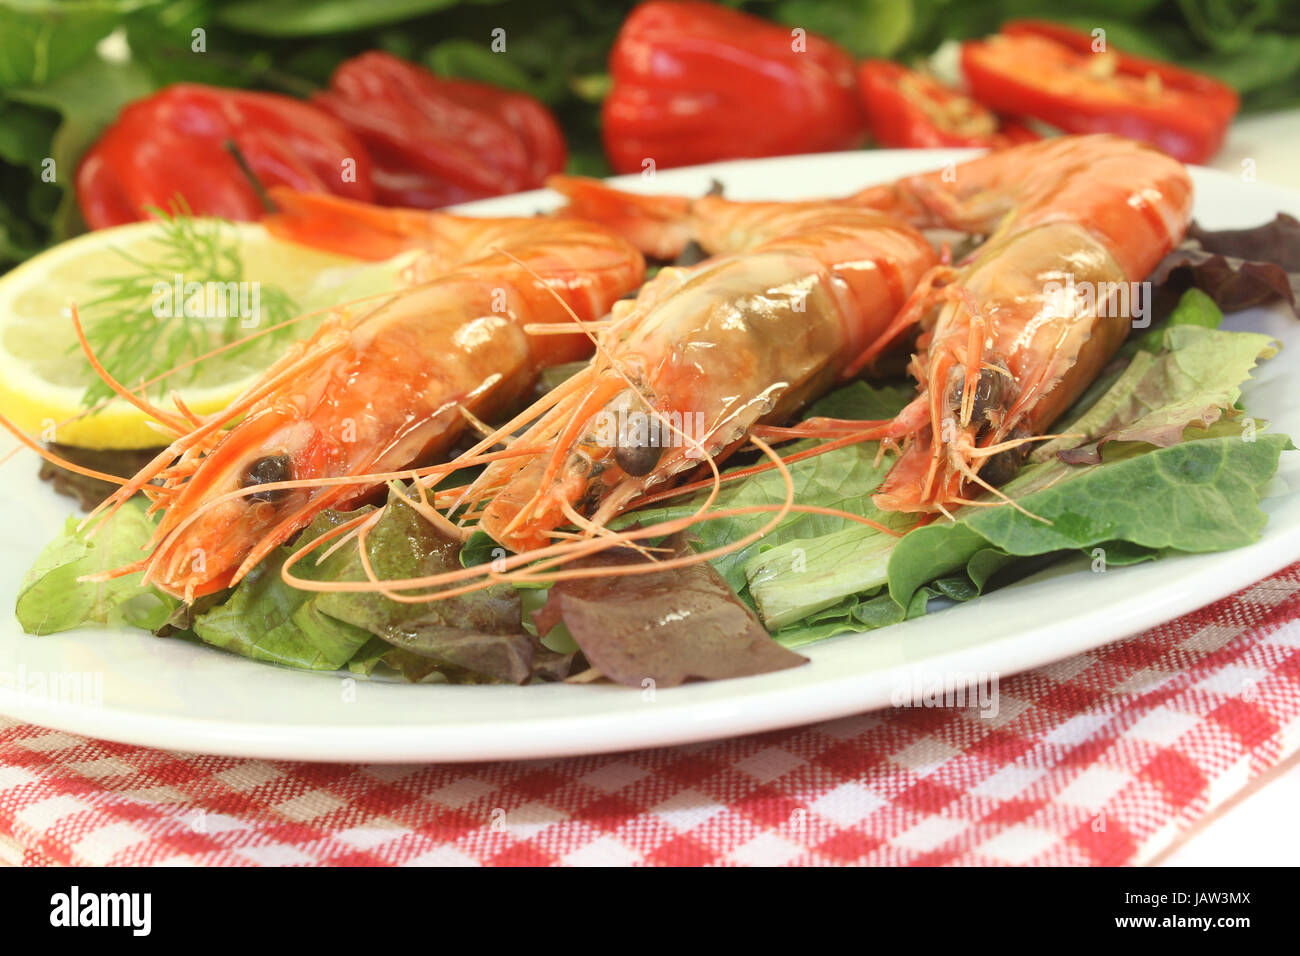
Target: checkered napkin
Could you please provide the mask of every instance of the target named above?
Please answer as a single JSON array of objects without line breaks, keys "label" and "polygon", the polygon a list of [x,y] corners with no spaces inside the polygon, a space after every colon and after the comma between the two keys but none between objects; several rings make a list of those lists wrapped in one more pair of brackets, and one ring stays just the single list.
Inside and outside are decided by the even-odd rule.
[{"label": "checkered napkin", "polygon": [[1001,682],[997,717],[982,718],[978,707],[893,710],[718,743],[575,759],[446,766],[328,765],[197,756],[101,742],[0,719],[0,860],[28,864],[830,864],[1120,864],[1148,862],[1192,824],[1300,747],[1300,563],[1227,599],[1135,637]]}]

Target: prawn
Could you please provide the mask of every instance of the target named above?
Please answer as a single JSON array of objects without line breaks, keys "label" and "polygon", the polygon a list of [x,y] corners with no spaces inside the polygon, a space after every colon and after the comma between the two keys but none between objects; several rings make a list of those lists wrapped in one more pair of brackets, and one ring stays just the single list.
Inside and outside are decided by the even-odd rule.
[{"label": "prawn", "polygon": [[900,446],[902,452],[872,499],[884,511],[945,513],[987,492],[1006,503],[997,487],[1011,477],[1044,431],[1077,399],[1118,349],[1151,296],[1141,283],[1183,236],[1191,217],[1192,183],[1181,162],[1135,141],[1101,134],[1043,140],[975,158],[950,170],[913,177],[858,193],[849,202],[888,210],[921,227],[951,228],[989,236],[967,261],[941,275],[923,297],[922,346],[910,365],[920,394],[876,436]]},{"label": "prawn", "polygon": [[785,419],[842,379],[855,357],[876,344],[937,258],[920,232],[879,211],[813,203],[737,203],[711,197],[698,201],[726,247],[745,251],[717,256],[689,269],[663,269],[633,301],[614,311],[614,324],[601,334],[595,359],[566,385],[568,392],[515,441],[541,451],[494,460],[458,500],[477,509],[479,527],[509,549],[522,553],[546,548],[561,525],[570,524],[594,534],[650,488],[731,452],[756,436],[756,427]]},{"label": "prawn", "polygon": [[381,258],[412,247],[422,251],[409,268],[408,285],[375,305],[338,307],[307,340],[295,344],[229,407],[207,418],[157,409],[109,377],[82,341],[92,363],[115,391],[179,434],[174,441],[100,507],[114,510],[137,492],[144,492],[164,514],[141,560],[100,577],[143,572],[143,581],[188,601],[233,585],[269,553],[326,508],[346,507],[389,478],[409,477],[414,464],[443,456],[461,433],[519,402],[545,367],[586,358],[591,346],[585,336],[542,334],[557,323],[570,324],[572,314],[595,321],[644,280],[644,257],[621,237],[592,223],[526,218],[491,220],[374,207],[277,192],[281,212],[268,225],[280,235],[312,239],[314,245]]}]

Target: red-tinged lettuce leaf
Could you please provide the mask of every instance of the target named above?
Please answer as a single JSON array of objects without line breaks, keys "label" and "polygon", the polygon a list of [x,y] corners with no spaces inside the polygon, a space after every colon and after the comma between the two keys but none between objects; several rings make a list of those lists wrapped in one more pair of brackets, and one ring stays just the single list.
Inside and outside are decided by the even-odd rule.
[{"label": "red-tinged lettuce leaf", "polygon": [[439,671],[452,682],[463,683],[480,682],[484,679],[517,684],[527,683],[534,674],[535,642],[525,632],[497,632],[451,626],[443,613],[436,611],[402,620],[399,625],[386,624],[380,638],[393,645],[393,652],[384,656],[384,662],[398,670],[410,680],[423,680],[432,672]]},{"label": "red-tinged lettuce leaf", "polygon": [[533,679],[547,681],[561,681],[568,677],[572,671],[577,654],[556,652],[545,647],[537,648],[533,661]]},{"label": "red-tinged lettuce leaf", "polygon": [[1067,464],[1099,464],[1102,446],[1110,442],[1141,442],[1161,448],[1181,442],[1188,427],[1208,428],[1226,414],[1231,415],[1240,394],[1240,385],[1248,379],[1258,360],[1275,354],[1276,344],[1269,336],[1251,333],[1227,332],[1191,325],[1176,325],[1163,332],[1166,349],[1158,354],[1139,349],[1117,381],[1086,413],[1067,427],[1070,434],[1084,438],[1056,439],[1035,450],[1030,461],[1043,461],[1055,453]]},{"label": "red-tinged lettuce leaf", "polygon": [[1280,299],[1295,312],[1300,301],[1300,221],[1280,212],[1273,222],[1251,229],[1207,231],[1193,223],[1186,240],[1163,260],[1151,277],[1151,281],[1162,286],[1162,296],[1178,295],[1188,288],[1198,288],[1210,296],[1221,309],[1230,313]]},{"label": "red-tinged lettuce leaf", "polygon": [[1300,272],[1300,221],[1287,213],[1278,213],[1273,221],[1265,225],[1244,229],[1206,230],[1194,222],[1189,229],[1187,237],[1198,241],[1207,252],[1256,261],[1273,262],[1290,272]]},{"label": "red-tinged lettuce leaf", "polygon": [[[686,567],[639,575],[597,577],[559,581],[550,590],[547,602],[534,616],[540,634],[546,635],[561,620],[591,665],[613,681],[638,687],[648,680],[660,687],[676,686],[689,679],[719,679],[755,675],[805,664],[805,658],[777,644],[711,565],[703,562]],[[645,557],[624,548],[596,555],[570,567],[607,567],[645,562]],[[677,536],[665,542],[674,557],[694,553],[683,537]]]},{"label": "red-tinged lettuce leaf", "polygon": [[[318,593],[289,586],[280,576],[284,564],[297,548],[338,527],[353,514],[328,511],[320,513],[302,533],[295,544],[278,547],[231,591],[228,600],[188,617],[182,612],[168,620],[172,626],[187,626],[206,643],[252,659],[302,669],[335,670],[344,666],[371,636],[365,630],[321,613]],[[314,555],[298,564],[297,572],[307,579],[326,580],[335,579],[357,559],[343,549],[318,563]]]},{"label": "red-tinged lettuce leaf", "polygon": [[[374,635],[401,652],[381,658],[411,680],[424,680],[436,671],[449,680],[458,682],[493,681],[527,683],[535,674],[535,665],[543,665],[535,676],[552,677],[556,669],[549,657],[539,658],[537,639],[522,628],[519,593],[510,585],[499,585],[436,602],[400,603],[378,593],[331,592],[313,596],[313,605],[321,614]],[[368,556],[376,574],[384,580],[424,577],[460,568],[459,544],[441,535],[394,491],[383,517],[367,536]],[[329,574],[332,580],[363,581],[364,573],[354,549],[344,549],[329,558],[346,562]]]}]

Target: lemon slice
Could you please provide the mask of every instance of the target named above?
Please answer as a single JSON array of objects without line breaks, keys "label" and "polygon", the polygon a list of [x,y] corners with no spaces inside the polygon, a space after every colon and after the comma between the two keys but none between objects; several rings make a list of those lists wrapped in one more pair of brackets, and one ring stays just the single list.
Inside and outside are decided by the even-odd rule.
[{"label": "lemon slice", "polygon": [[[163,445],[166,439],[140,410],[116,397],[89,413],[82,397],[97,377],[79,347],[68,306],[76,302],[87,325],[95,320],[83,307],[106,292],[101,280],[141,274],[125,257],[144,263],[156,262],[166,254],[164,223],[148,221],[98,231],[64,242],[0,277],[0,412],[35,437],[88,448],[129,449]],[[282,289],[301,312],[310,312],[399,288],[397,274],[410,255],[378,263],[352,259],[274,238],[259,224],[199,220],[195,228],[219,230],[221,243],[237,247],[244,282]],[[202,415],[224,408],[288,347],[289,340],[268,335],[235,354],[210,358],[159,383],[169,391],[174,388],[193,411]],[[292,327],[292,338],[307,337],[322,319],[313,316]],[[175,408],[151,387],[149,398],[162,408]],[[211,277],[183,275],[181,290],[188,281],[204,283]],[[158,276],[158,281],[172,287],[176,276]],[[258,330],[252,328],[236,333],[240,338]],[[166,321],[195,321],[177,317]]]}]

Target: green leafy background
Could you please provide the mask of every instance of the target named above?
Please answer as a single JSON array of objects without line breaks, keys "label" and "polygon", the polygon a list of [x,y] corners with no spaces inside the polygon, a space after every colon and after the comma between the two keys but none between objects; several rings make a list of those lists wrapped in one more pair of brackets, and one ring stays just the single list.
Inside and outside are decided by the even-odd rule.
[{"label": "green leafy background", "polygon": [[[0,0],[0,269],[82,229],[69,187],[80,155],[125,103],[169,82],[187,81],[262,88],[303,95],[323,85],[338,62],[362,50],[381,48],[447,73],[528,91],[554,108],[570,142],[572,172],[607,173],[598,137],[599,102],[608,86],[605,60],[619,25],[634,4],[623,0],[569,0],[563,3],[504,0]],[[857,56],[886,56],[906,60],[929,54],[943,41],[987,34],[1009,17],[1043,17],[1090,29],[1103,27],[1116,48],[1171,59],[1213,73],[1239,89],[1246,112],[1300,104],[1300,5],[1288,0],[1099,0],[1071,4],[1068,17],[1054,0],[734,0],[730,5],[833,37]],[[506,29],[506,53],[490,52],[492,30]],[[53,183],[41,179],[44,160],[55,159]],[[202,29],[205,52],[192,52],[195,29]],[[129,51],[129,60],[103,58],[97,51]]]}]

